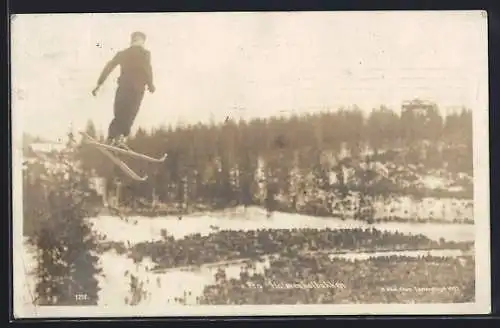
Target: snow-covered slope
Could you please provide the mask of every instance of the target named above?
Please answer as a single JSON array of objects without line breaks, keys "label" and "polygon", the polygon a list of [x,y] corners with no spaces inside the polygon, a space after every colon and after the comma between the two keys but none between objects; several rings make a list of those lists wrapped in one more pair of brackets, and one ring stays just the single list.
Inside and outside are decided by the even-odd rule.
[{"label": "snow-covered slope", "polygon": [[[115,217],[103,216],[89,219],[95,231],[105,236],[107,241],[120,241],[131,246],[136,243],[161,239],[165,231],[177,239],[193,233],[208,234],[216,230],[241,230],[301,228],[367,228],[372,227],[380,230],[397,231],[404,233],[423,234],[433,239],[445,238],[449,240],[462,241],[474,240],[474,231],[470,225],[449,224],[385,223],[369,225],[361,221],[319,218],[310,216],[275,213],[270,218],[266,217],[265,211],[257,208],[250,208],[245,212],[241,209],[219,213],[208,213],[184,217],[181,221],[176,217],[143,218],[137,217],[126,220]],[[214,276],[219,268],[223,268],[228,278],[237,278],[242,268],[255,272],[261,272],[269,265],[267,260],[253,264],[254,268],[248,269],[243,261],[235,261],[227,263],[209,264],[193,268],[180,268],[164,270],[152,270],[154,264],[148,259],[135,263],[125,255],[120,255],[111,249],[100,256],[100,264],[104,273],[99,279],[99,303],[103,306],[123,306],[130,302],[133,296],[130,285],[132,279],[137,279],[143,293],[136,301],[145,306],[163,307],[180,303],[187,304],[196,304],[196,298],[201,296],[205,285],[216,283]],[[35,282],[30,271],[35,265],[33,258],[34,250],[25,245],[23,254],[24,267],[16,269],[25,272],[24,284],[16,286],[18,301],[28,308],[33,300]],[[417,256],[430,254],[440,256],[456,256],[462,254],[456,250],[441,250],[437,251],[412,251],[348,254],[337,255],[331,254],[330,258],[364,259],[369,256],[383,256],[396,255]]]},{"label": "snow-covered slope", "polygon": [[118,217],[104,216],[90,219],[96,230],[105,235],[107,240],[123,242],[127,244],[132,244],[144,241],[162,240],[162,229],[176,238],[182,238],[187,235],[198,233],[205,235],[216,230],[243,230],[311,228],[322,229],[326,228],[335,229],[372,228],[385,231],[396,231],[407,234],[422,234],[432,239],[437,240],[442,237],[450,240],[461,241],[469,241],[474,240],[474,229],[472,225],[454,224],[444,224],[387,222],[371,224],[356,220],[343,220],[335,218],[324,218],[295,214],[276,212],[268,219],[265,211],[258,208],[249,208],[246,212],[242,210],[229,215],[226,211],[222,216],[216,213],[187,216],[180,219],[176,216],[152,218],[140,217],[131,217],[125,220]]}]

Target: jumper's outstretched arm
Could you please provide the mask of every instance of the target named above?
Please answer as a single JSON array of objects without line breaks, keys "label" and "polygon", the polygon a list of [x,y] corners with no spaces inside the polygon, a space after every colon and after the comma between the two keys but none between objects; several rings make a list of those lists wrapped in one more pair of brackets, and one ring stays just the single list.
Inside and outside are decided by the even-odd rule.
[{"label": "jumper's outstretched arm", "polygon": [[95,96],[100,87],[105,81],[112,71],[119,65],[120,61],[120,53],[118,53],[106,64],[101,73],[99,77],[97,82],[97,86],[95,88],[91,93]]}]

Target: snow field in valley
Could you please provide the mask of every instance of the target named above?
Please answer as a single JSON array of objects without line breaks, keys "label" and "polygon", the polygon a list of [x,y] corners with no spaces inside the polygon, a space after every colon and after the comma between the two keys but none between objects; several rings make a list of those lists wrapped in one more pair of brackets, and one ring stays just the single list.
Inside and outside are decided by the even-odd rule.
[{"label": "snow field in valley", "polygon": [[[466,224],[455,224],[384,222],[370,225],[362,221],[345,220],[276,212],[268,219],[265,210],[258,208],[237,208],[217,213],[204,213],[186,216],[181,219],[175,216],[154,218],[136,217],[123,218],[108,216],[102,216],[88,219],[97,233],[105,236],[105,241],[123,242],[129,247],[140,242],[154,241],[163,239],[162,234],[167,233],[177,239],[196,233],[207,235],[218,230],[290,229],[296,228],[335,229],[373,228],[384,231],[398,232],[408,234],[422,234],[434,240],[443,239],[457,241],[474,241],[474,226]],[[112,250],[100,255],[100,264],[104,273],[98,277],[100,290],[99,295],[99,304],[103,306],[123,306],[130,302],[132,295],[130,284],[133,275],[142,286],[138,289],[144,292],[140,300],[140,305],[154,306],[160,308],[178,303],[182,297],[184,304],[196,304],[196,298],[201,296],[206,285],[215,283],[215,274],[219,268],[224,268],[227,278],[239,278],[240,271],[245,268],[249,273],[262,272],[269,264],[269,258],[253,264],[253,268],[248,269],[245,261],[233,261],[226,263],[207,264],[200,267],[190,268],[179,268],[164,270],[152,270],[155,265],[148,257],[137,264],[125,254],[121,255]],[[429,254],[440,256],[458,256],[462,252],[455,250],[438,250],[434,251],[400,251],[371,253],[333,254],[329,255],[332,260],[337,257],[345,259],[364,259],[370,256],[386,256],[395,255],[420,256]],[[32,273],[27,273],[28,280],[18,289],[23,289],[23,303],[28,306],[33,298],[35,283]],[[34,251],[25,245],[23,259],[24,267],[18,270],[34,269]]]}]

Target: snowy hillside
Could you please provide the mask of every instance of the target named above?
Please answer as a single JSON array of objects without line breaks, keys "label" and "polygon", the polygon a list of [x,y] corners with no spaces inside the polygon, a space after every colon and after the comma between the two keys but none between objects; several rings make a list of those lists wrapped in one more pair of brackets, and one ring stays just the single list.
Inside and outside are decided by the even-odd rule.
[{"label": "snowy hillside", "polygon": [[407,234],[422,234],[432,239],[446,238],[452,240],[461,241],[474,240],[474,230],[467,225],[459,224],[438,224],[389,222],[370,224],[356,220],[327,219],[323,218],[303,215],[276,212],[268,219],[265,210],[257,208],[250,208],[245,212],[241,207],[236,211],[227,211],[223,214],[211,213],[199,215],[185,216],[180,221],[177,216],[153,218],[139,217],[131,217],[124,219],[118,217],[104,216],[90,219],[96,231],[104,235],[107,240],[132,244],[144,241],[162,240],[163,230],[177,239],[194,234],[205,235],[220,230],[240,230],[249,231],[261,229],[280,229],[309,228],[322,229],[326,228],[337,229],[372,228],[394,232],[398,231]]}]

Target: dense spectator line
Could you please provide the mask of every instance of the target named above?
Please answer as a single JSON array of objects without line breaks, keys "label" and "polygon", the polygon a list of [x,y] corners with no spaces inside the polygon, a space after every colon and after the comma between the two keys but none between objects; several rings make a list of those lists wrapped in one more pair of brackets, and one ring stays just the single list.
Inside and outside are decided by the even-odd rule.
[{"label": "dense spectator line", "polygon": [[[342,304],[363,303],[367,304],[382,303],[440,303],[473,302],[475,293],[474,284],[475,266],[473,257],[464,257],[456,258],[425,256],[417,258],[400,256],[378,257],[359,261],[331,260],[326,256],[296,255],[292,257],[284,257],[271,261],[270,267],[265,269],[263,273],[252,273],[252,266],[241,272],[239,279],[226,279],[223,268],[216,273],[216,284],[205,288],[203,297],[197,299],[200,304],[223,305],[263,304]],[[329,282],[329,285],[321,287],[321,282]]]},{"label": "dense spectator line", "polygon": [[113,249],[121,254],[126,254],[138,263],[148,256],[160,268],[171,268],[187,266],[199,266],[203,264],[242,259],[259,260],[261,256],[275,254],[297,254],[324,251],[338,252],[347,251],[407,250],[450,249],[470,250],[473,246],[473,242],[458,242],[441,240],[437,241],[432,240],[422,235],[406,235],[401,233],[382,231],[375,229],[308,229],[265,229],[245,231],[228,230],[215,232],[205,236],[198,234],[189,235],[182,239],[175,239],[165,233],[163,240],[152,242],[142,242],[134,245],[112,242],[100,244],[99,251],[104,252]]}]

